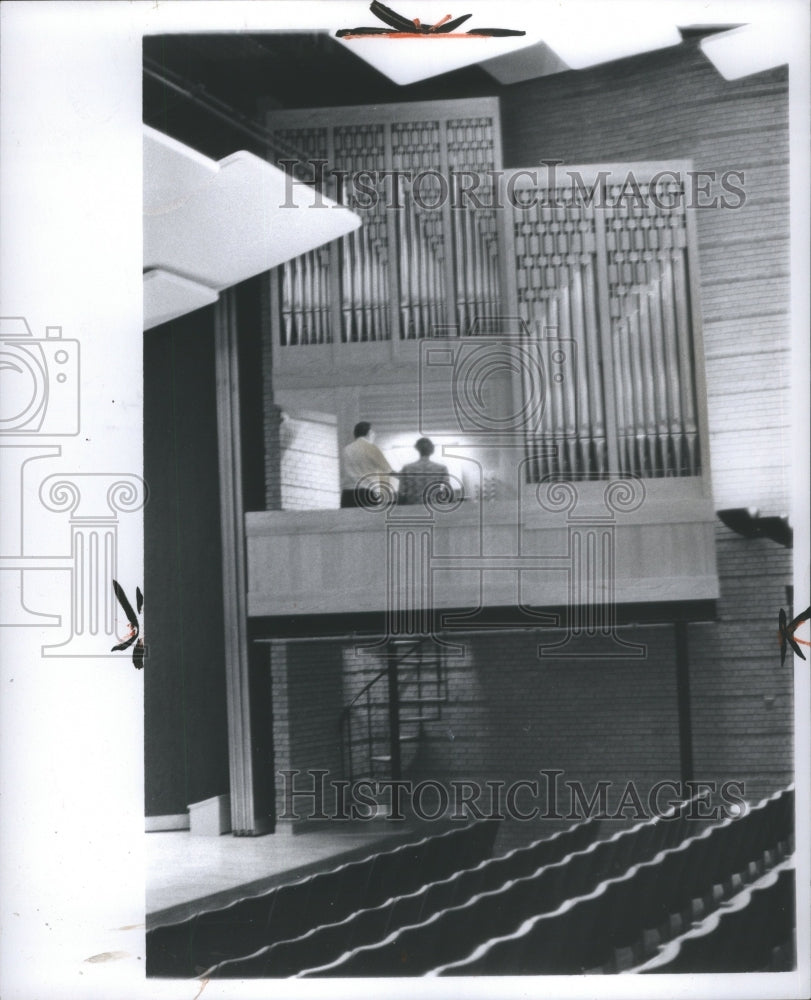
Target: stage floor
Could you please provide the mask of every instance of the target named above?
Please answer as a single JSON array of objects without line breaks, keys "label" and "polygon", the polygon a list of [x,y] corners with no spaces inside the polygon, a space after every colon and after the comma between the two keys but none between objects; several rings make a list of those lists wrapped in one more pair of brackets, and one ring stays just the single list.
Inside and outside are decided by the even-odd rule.
[{"label": "stage floor", "polygon": [[295,833],[289,825],[280,824],[277,832],[260,837],[192,836],[189,831],[146,833],[146,928],[186,919],[200,911],[227,904],[244,896],[255,895],[272,887],[342,863],[408,839],[418,839],[421,834],[407,828],[345,831],[323,830]]}]

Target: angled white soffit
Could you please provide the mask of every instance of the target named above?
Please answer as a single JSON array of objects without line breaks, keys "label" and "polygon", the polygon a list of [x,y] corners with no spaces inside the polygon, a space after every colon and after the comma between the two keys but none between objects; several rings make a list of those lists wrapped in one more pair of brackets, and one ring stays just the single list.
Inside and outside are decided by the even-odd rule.
[{"label": "angled white soffit", "polygon": [[144,304],[144,330],[149,329],[216,302],[219,296],[217,291],[206,286],[161,269],[152,269],[143,274]]},{"label": "angled white soffit", "polygon": [[487,60],[480,64],[483,69],[500,84],[509,85],[566,71],[572,68],[559,58],[545,42],[538,42],[530,46],[510,54]]},{"label": "angled white soffit", "polygon": [[631,21],[611,4],[603,4],[604,10],[600,10],[598,5],[592,5],[580,13],[568,9],[549,15],[540,29],[542,39],[556,55],[569,67],[577,70],[651,51],[680,44],[682,38],[675,21],[665,6],[647,4],[644,16],[635,18]]},{"label": "angled white soffit", "polygon": [[285,173],[254,154],[239,151],[217,163],[158,131],[145,126],[144,149],[144,330],[215,302],[220,291],[356,229],[362,224],[359,215],[323,196],[316,206],[313,188],[291,183]]},{"label": "angled white soffit", "polygon": [[[440,35],[418,39],[375,37],[348,40],[335,38],[335,31],[340,27],[386,26],[369,13],[357,18],[358,24],[336,24],[329,30],[333,39],[397,84],[405,85],[478,63],[499,82],[511,83],[569,69],[581,69],[644,52],[679,44],[681,39],[673,12],[648,3],[644,17],[624,15],[614,4],[607,4],[604,12],[595,4],[522,3],[468,5],[474,9],[473,17],[458,28],[460,34],[472,28],[508,28],[526,31],[521,37],[444,38]],[[397,6],[398,11],[427,24],[435,23],[449,5],[423,4]]]},{"label": "angled white soffit", "polygon": [[717,70],[726,80],[732,80],[771,69],[788,63],[799,41],[792,32],[790,26],[775,19],[746,25],[703,39],[700,44],[701,49]]},{"label": "angled white soffit", "polygon": [[537,43],[538,39],[533,37],[491,38],[450,38],[444,39],[440,36],[423,39],[388,39],[384,36],[353,40],[334,39],[340,44],[398,85],[404,86],[488,60],[496,56],[528,47]]}]

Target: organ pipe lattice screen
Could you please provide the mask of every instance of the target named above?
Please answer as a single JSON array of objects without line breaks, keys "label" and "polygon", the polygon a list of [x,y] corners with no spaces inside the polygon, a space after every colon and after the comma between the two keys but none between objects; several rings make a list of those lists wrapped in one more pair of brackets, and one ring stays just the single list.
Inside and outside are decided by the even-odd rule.
[{"label": "organ pipe lattice screen", "polygon": [[[546,377],[544,416],[536,427],[527,429],[528,479],[537,482],[549,475],[597,478],[615,470],[648,478],[700,475],[696,353],[698,326],[693,232],[683,181],[670,175],[652,185],[656,171],[627,165],[603,168],[558,168],[556,174],[567,182],[544,186],[544,170],[514,172],[513,198],[507,198],[503,226],[509,306],[526,323],[526,336],[547,356],[558,340],[567,362],[566,374],[559,381]],[[521,387],[526,398],[531,386]]]},{"label": "organ pipe lattice screen", "polygon": [[[293,259],[278,269],[280,284],[279,298],[282,342],[292,345],[326,344],[332,341],[332,312],[331,308],[330,251],[329,246],[323,246]],[[280,129],[277,137],[301,151],[301,159],[287,161],[289,171],[297,182],[306,183],[311,178],[313,169],[323,169],[327,144],[327,130],[322,127],[301,129]],[[312,163],[321,163],[323,168],[313,168]]]},{"label": "organ pipe lattice screen", "polygon": [[[653,185],[657,164],[556,169],[552,174],[543,167],[501,172],[497,101],[485,100],[276,112],[267,114],[268,127],[287,145],[301,150],[301,161],[283,163],[297,181],[316,182],[321,190],[357,211],[364,224],[350,235],[284,264],[272,273],[270,314],[274,332],[274,370],[303,372],[312,367],[408,363],[408,344],[455,328],[464,337],[477,319],[491,332],[498,317],[521,318],[545,369],[543,418],[537,426],[525,428],[528,480],[533,483],[551,475],[599,478],[618,471],[648,478],[701,475],[696,353],[700,339],[694,232],[683,181],[690,164],[668,164],[666,174]],[[538,395],[537,372],[524,372],[514,388],[525,400]],[[556,381],[550,351],[565,354],[565,376]]]},{"label": "organ pipe lattice screen", "polygon": [[[362,227],[341,240],[282,265],[274,274],[272,311],[277,315],[279,348],[384,341],[413,341],[429,336],[438,328],[457,324],[466,329],[474,316],[493,316],[501,309],[496,213],[492,205],[494,172],[500,165],[498,104],[491,99],[361,108],[271,112],[265,121],[275,136],[301,152],[301,162],[279,161],[298,181],[316,181],[323,192],[355,210],[363,219]],[[460,182],[473,194],[458,196]]]}]

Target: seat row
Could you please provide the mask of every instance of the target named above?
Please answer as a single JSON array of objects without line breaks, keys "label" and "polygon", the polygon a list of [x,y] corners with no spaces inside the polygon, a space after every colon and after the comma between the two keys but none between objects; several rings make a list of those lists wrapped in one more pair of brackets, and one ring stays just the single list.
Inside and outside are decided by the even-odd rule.
[{"label": "seat row", "polygon": [[795,863],[792,855],[736,895],[722,908],[712,913],[692,929],[665,945],[656,956],[629,971],[639,973],[704,973],[786,971],[792,967],[795,901]]},{"label": "seat row", "polygon": [[446,962],[431,970],[430,975],[572,974],[609,969],[618,951],[633,949],[649,929],[658,929],[666,936],[676,914],[684,923],[695,911],[695,899],[707,910],[719,904],[719,894],[713,888],[720,883],[730,887],[779,844],[789,841],[792,832],[793,792],[792,788],[759,803],[740,818],[728,818],[675,846],[668,847],[649,860],[641,860],[623,874],[603,881],[590,892],[573,895],[551,912],[538,912],[508,934],[482,936],[464,959]]},{"label": "seat row", "polygon": [[377,906],[393,895],[407,893],[429,882],[448,877],[459,869],[472,867],[491,855],[497,830],[497,821],[485,819],[453,828],[335,868],[198,915],[186,920],[154,928],[147,932],[147,974],[151,976],[193,976],[223,960],[252,952],[273,942],[297,937],[323,922],[327,915],[335,922],[360,909]]},{"label": "seat row", "polygon": [[343,919],[327,922],[296,937],[266,945],[253,954],[224,961],[206,971],[204,978],[233,977],[243,978],[291,976],[312,965],[315,957],[321,963],[332,961],[348,951],[379,940],[398,928],[425,920],[436,912],[464,903],[476,894],[499,888],[506,882],[520,878],[587,846],[596,840],[600,829],[600,819],[591,817],[551,836],[512,850],[504,855],[485,859],[473,868],[458,870],[448,877],[426,883],[413,892],[391,896],[378,906],[357,910]]},{"label": "seat row", "polygon": [[496,935],[510,932],[524,920],[538,913],[554,910],[570,896],[587,892],[605,877],[625,872],[636,860],[652,857],[666,847],[678,843],[685,835],[693,802],[679,803],[667,816],[658,816],[619,831],[606,840],[594,842],[530,873],[516,875],[497,887],[484,889],[462,903],[434,913],[426,919],[394,929],[387,935],[378,934],[378,940],[354,948],[331,961],[324,961],[301,972],[300,976],[359,976],[422,975],[440,963],[462,958],[478,943]]}]

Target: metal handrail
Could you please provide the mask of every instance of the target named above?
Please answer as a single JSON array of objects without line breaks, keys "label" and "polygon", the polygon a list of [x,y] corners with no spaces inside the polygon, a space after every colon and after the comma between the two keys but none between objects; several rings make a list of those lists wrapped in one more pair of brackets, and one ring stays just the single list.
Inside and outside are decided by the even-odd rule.
[{"label": "metal handrail", "polygon": [[[370,688],[383,676],[387,674],[388,670],[388,666],[380,671],[374,678],[367,683],[349,704],[342,709],[342,715],[348,712],[363,695]],[[397,667],[423,643],[428,639],[424,636],[419,639],[401,656],[394,662],[393,666]]]},{"label": "metal handrail", "polygon": [[405,660],[421,647],[428,637],[423,635],[395,660],[393,664],[389,664],[374,676],[355,696],[352,701],[343,707],[339,719],[339,730],[341,746],[342,763],[345,767],[344,750],[345,745],[348,753],[348,772],[350,781],[354,779],[354,762],[352,734],[351,713],[361,698],[366,697],[367,731],[368,752],[370,764],[373,750],[372,743],[371,706],[370,690],[383,676],[387,676],[392,665],[395,669]]}]

